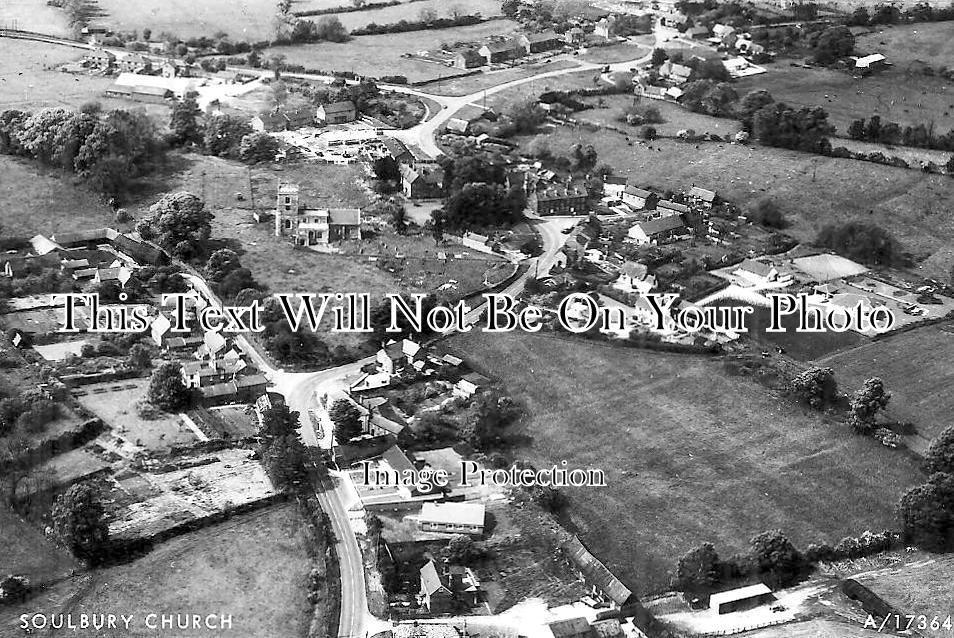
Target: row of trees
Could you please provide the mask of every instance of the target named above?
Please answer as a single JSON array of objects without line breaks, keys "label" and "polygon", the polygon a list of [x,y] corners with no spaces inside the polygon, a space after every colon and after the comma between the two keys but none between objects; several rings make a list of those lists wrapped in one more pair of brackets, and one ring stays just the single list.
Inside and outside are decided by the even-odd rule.
[{"label": "row of trees", "polygon": [[95,190],[113,196],[120,194],[134,179],[150,172],[162,161],[165,147],[152,120],[143,112],[118,109],[102,113],[97,104],[88,104],[78,113],[61,107],[49,108],[33,113],[10,109],[0,113],[0,153],[31,158],[44,165],[58,167],[82,176]]},{"label": "row of trees", "polygon": [[222,115],[201,120],[201,112],[194,97],[188,95],[185,99],[174,104],[170,118],[168,140],[171,145],[176,146],[199,145],[210,155],[232,159],[239,159],[247,163],[272,162],[281,148],[277,139],[267,133],[254,131],[246,118],[229,115]]},{"label": "row of trees", "polygon": [[901,499],[898,505],[898,514],[905,537],[920,546],[933,551],[954,551],[954,426],[949,426],[934,440],[925,454],[924,469],[930,476],[926,482],[910,489]]},{"label": "row of trees", "polygon": [[[898,123],[889,121],[882,121],[879,116],[875,115],[868,119],[860,118],[852,121],[847,132],[849,137],[856,140],[876,142],[889,145],[898,144],[915,147],[950,151],[954,151],[954,128],[943,135],[935,133],[933,123],[927,126],[923,124],[901,127]],[[948,165],[954,164],[953,156]]]}]

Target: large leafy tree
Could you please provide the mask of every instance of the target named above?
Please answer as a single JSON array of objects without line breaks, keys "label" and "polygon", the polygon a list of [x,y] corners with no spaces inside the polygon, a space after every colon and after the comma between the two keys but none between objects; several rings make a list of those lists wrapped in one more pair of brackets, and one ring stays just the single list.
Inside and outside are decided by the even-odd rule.
[{"label": "large leafy tree", "polygon": [[150,207],[148,215],[137,224],[137,230],[144,239],[157,241],[160,245],[176,254],[183,252],[180,244],[184,243],[191,247],[194,252],[201,252],[211,233],[211,222],[213,215],[205,209],[203,201],[194,194],[187,192],[178,192],[165,195],[155,204]]},{"label": "large leafy tree", "polygon": [[170,143],[177,146],[202,142],[202,131],[198,119],[201,112],[194,97],[188,96],[183,100],[175,103],[172,109],[169,126],[170,130]]},{"label": "large leafy tree", "polygon": [[68,123],[73,114],[66,109],[60,107],[43,109],[32,115],[22,122],[18,136],[20,143],[27,153],[42,163],[47,164],[52,164],[58,150],[57,139],[60,133],[60,129]]},{"label": "large leafy tree", "polygon": [[827,28],[820,33],[814,45],[813,55],[816,62],[823,64],[830,64],[840,59],[851,55],[854,49],[855,37],[847,26],[840,25]]},{"label": "large leafy tree", "polygon": [[925,456],[925,467],[930,474],[941,472],[954,475],[954,426],[949,426],[932,442]]},{"label": "large leafy tree", "polygon": [[203,139],[206,150],[211,155],[236,159],[239,155],[242,139],[253,132],[251,126],[244,118],[228,115],[221,115],[208,118],[205,124]]},{"label": "large leafy tree", "polygon": [[780,102],[767,105],[757,111],[753,118],[753,128],[755,136],[762,144],[804,151],[826,153],[830,148],[829,136],[833,134],[834,128],[828,121],[828,113],[820,107],[802,107],[797,109]]},{"label": "large leafy tree", "polygon": [[79,484],[71,487],[55,500],[51,513],[54,534],[79,558],[96,563],[104,559],[108,550],[109,532],[104,508],[95,490],[87,484]]},{"label": "large leafy tree", "polygon": [[708,593],[719,581],[719,557],[714,547],[711,543],[706,542],[683,555],[679,560],[677,564],[674,586],[679,591],[690,593]]},{"label": "large leafy tree", "polygon": [[275,405],[262,412],[262,423],[260,429],[260,433],[263,437],[270,438],[276,438],[286,436],[295,436],[299,425],[299,413],[291,410],[287,405]]},{"label": "large leafy tree", "polygon": [[869,433],[876,429],[876,415],[887,407],[891,395],[885,390],[883,381],[879,378],[874,377],[865,381],[863,387],[854,393],[850,399],[848,419],[849,424],[857,433]]},{"label": "large leafy tree", "polygon": [[239,151],[239,156],[242,161],[249,163],[269,162],[274,161],[280,147],[278,140],[273,136],[263,132],[255,132],[245,136],[241,139]]},{"label": "large leafy tree", "polygon": [[796,397],[805,402],[815,409],[822,409],[833,402],[838,397],[837,385],[832,368],[825,368],[814,366],[797,375],[791,382],[791,390]]},{"label": "large leafy tree", "polygon": [[166,362],[156,369],[151,377],[147,392],[147,400],[160,409],[171,412],[180,410],[189,404],[192,394],[182,381],[180,364],[173,362]]},{"label": "large leafy tree", "polygon": [[212,281],[219,282],[229,273],[241,267],[241,265],[238,254],[233,250],[226,248],[222,248],[212,253],[206,265],[206,271],[209,277]]},{"label": "large leafy tree", "polygon": [[954,548],[954,475],[947,473],[935,473],[923,484],[912,488],[902,496],[898,504],[897,513],[904,537],[908,541],[926,549],[934,551],[948,551]]},{"label": "large leafy tree", "polygon": [[18,155],[25,154],[26,150],[22,143],[22,130],[24,123],[29,119],[30,114],[26,112],[14,109],[8,109],[0,113],[0,153],[5,154]]},{"label": "large leafy tree", "polygon": [[343,399],[337,399],[330,407],[328,411],[330,418],[334,424],[337,439],[342,443],[346,442],[362,433],[361,414],[355,405],[350,401]]},{"label": "large leafy tree", "polygon": [[770,530],[757,535],[750,540],[752,555],[760,571],[780,586],[786,586],[794,582],[804,567],[804,559],[802,555],[790,540],[779,530]]}]

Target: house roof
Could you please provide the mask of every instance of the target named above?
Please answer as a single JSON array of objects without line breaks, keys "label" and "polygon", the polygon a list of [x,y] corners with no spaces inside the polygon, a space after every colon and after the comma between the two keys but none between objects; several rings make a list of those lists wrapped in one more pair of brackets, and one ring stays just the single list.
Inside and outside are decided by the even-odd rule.
[{"label": "house roof", "polygon": [[53,234],[52,239],[58,243],[65,246],[72,244],[85,243],[96,241],[101,242],[105,242],[113,240],[119,233],[111,228],[98,228],[69,232]]},{"label": "house roof", "polygon": [[470,232],[466,232],[463,236],[464,239],[482,244],[486,244],[489,240],[488,236],[476,233]]},{"label": "house roof", "polygon": [[361,224],[361,210],[356,208],[334,208],[328,210],[329,216],[329,223],[336,225],[342,225],[357,226]]},{"label": "house roof", "polygon": [[622,607],[632,596],[632,592],[601,562],[587,550],[578,537],[574,535],[562,544],[561,548],[571,561],[583,575],[585,580],[599,589],[617,605]]},{"label": "house roof", "polygon": [[688,196],[698,198],[710,203],[716,199],[716,193],[713,191],[694,186],[689,190]]},{"label": "house roof", "polygon": [[751,259],[747,259],[740,263],[737,270],[743,270],[757,275],[761,277],[768,277],[774,268],[771,264]]},{"label": "house roof", "polygon": [[485,519],[485,507],[483,503],[438,503],[428,502],[423,504],[419,520],[423,522],[449,523],[462,525],[483,526]]},{"label": "house roof", "polygon": [[551,30],[538,33],[523,34],[523,37],[530,43],[536,43],[556,41],[562,39],[560,35]]},{"label": "house roof", "polygon": [[446,354],[440,359],[444,362],[454,366],[458,366],[462,364],[463,360],[455,356],[448,354]]},{"label": "house roof", "polygon": [[57,250],[63,250],[63,247],[43,235],[38,234],[30,239],[31,246],[37,255],[44,255]]},{"label": "house roof", "polygon": [[321,107],[326,115],[331,114],[347,113],[355,110],[355,106],[353,102],[349,100],[344,101],[334,102],[321,105]]},{"label": "house roof", "polygon": [[603,181],[604,185],[607,184],[626,185],[628,181],[628,178],[623,176],[616,176],[610,175],[605,177]]},{"label": "house roof", "polygon": [[429,560],[420,570],[421,590],[428,595],[432,595],[438,591],[443,590],[449,594],[450,592],[441,582],[436,566],[433,560]]},{"label": "house roof", "polygon": [[772,593],[771,589],[763,583],[753,585],[714,594],[710,595],[710,608],[713,609],[724,603],[740,601],[759,596]]},{"label": "house roof", "polygon": [[590,631],[590,626],[587,620],[581,616],[576,618],[566,619],[552,622],[547,625],[555,638],[573,638],[581,636],[588,636]]},{"label": "house roof", "polygon": [[635,186],[627,186],[624,190],[624,194],[634,195],[643,199],[647,198],[653,194],[649,191]]},{"label": "house roof", "polygon": [[591,625],[592,631],[596,638],[622,638],[624,635],[619,618],[608,618],[596,621]]},{"label": "house roof", "polygon": [[392,446],[383,452],[380,456],[381,460],[386,462],[392,469],[401,473],[408,471],[413,472],[414,468],[413,464],[403,451],[397,446]]},{"label": "house roof", "polygon": [[656,208],[657,210],[661,209],[673,211],[681,213],[685,213],[689,212],[689,208],[682,204],[668,200],[661,200],[657,203]]},{"label": "house roof", "polygon": [[445,127],[449,130],[460,132],[466,132],[469,126],[469,122],[466,120],[458,118],[450,118],[446,123]]},{"label": "house roof", "polygon": [[394,158],[396,158],[409,152],[406,146],[399,140],[388,137],[384,137],[382,142],[390,155]]},{"label": "house roof", "polygon": [[885,56],[881,54],[872,54],[867,56],[861,57],[856,59],[856,68],[864,68],[869,66],[874,63],[881,62],[886,60]]},{"label": "house roof", "polygon": [[457,53],[457,56],[468,60],[483,59],[475,48],[467,48]]},{"label": "house roof", "polygon": [[648,271],[647,266],[641,263],[628,261],[623,264],[620,268],[622,274],[632,278],[641,278],[645,277]]},{"label": "house roof", "polygon": [[638,225],[645,234],[650,237],[654,235],[673,231],[685,227],[679,215],[671,215],[640,223]]},{"label": "house roof", "polygon": [[486,43],[481,47],[481,51],[485,49],[491,53],[499,53],[512,51],[518,47],[518,43],[511,39],[506,40]]},{"label": "house roof", "polygon": [[490,383],[490,379],[476,372],[472,372],[465,375],[461,378],[462,381],[466,381],[476,386],[480,386],[485,385]]},{"label": "house roof", "polygon": [[235,382],[238,388],[243,388],[259,386],[264,386],[268,384],[267,378],[263,375],[259,374],[257,375],[250,375],[238,378]]}]

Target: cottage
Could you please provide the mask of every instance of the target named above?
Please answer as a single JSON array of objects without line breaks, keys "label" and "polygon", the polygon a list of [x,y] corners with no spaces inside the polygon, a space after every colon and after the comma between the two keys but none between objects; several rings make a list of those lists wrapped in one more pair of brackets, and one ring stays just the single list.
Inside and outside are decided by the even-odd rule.
[{"label": "cottage", "polygon": [[885,56],[881,54],[873,54],[863,57],[859,57],[855,59],[855,70],[864,73],[870,73],[884,68],[887,64]]},{"label": "cottage", "polygon": [[457,534],[478,535],[483,533],[485,517],[485,507],[483,503],[435,503],[429,502],[423,504],[421,512],[418,518],[418,525],[422,531]]},{"label": "cottage", "polygon": [[620,619],[616,618],[608,618],[606,619],[594,621],[591,626],[593,638],[624,638],[625,634],[621,625]]},{"label": "cottage", "polygon": [[711,209],[716,202],[717,196],[715,192],[710,190],[704,189],[693,185],[687,195],[691,202],[706,209]]},{"label": "cottage", "polygon": [[460,242],[466,247],[476,250],[486,252],[490,252],[490,239],[488,236],[472,232],[465,232]]},{"label": "cottage", "polygon": [[736,29],[730,25],[726,25],[717,23],[712,28],[712,32],[715,37],[722,38],[735,33]]},{"label": "cottage", "polygon": [[465,135],[468,134],[470,124],[467,120],[459,118],[450,118],[445,125],[445,129],[449,132]]},{"label": "cottage", "polygon": [[489,379],[475,372],[472,372],[463,376],[455,385],[453,390],[455,395],[465,398],[471,397],[478,392],[481,388],[486,386],[490,383]]},{"label": "cottage", "polygon": [[628,232],[628,236],[641,245],[648,244],[659,244],[685,234],[686,229],[680,215],[670,215],[663,217],[635,224]]},{"label": "cottage", "polygon": [[168,255],[157,245],[151,242],[144,240],[136,233],[131,234],[118,234],[111,242],[113,248],[130,258],[138,264],[143,265],[159,266],[168,262]]},{"label": "cottage", "polygon": [[300,200],[300,188],[297,184],[279,183],[275,216],[275,236],[284,236],[293,238],[297,244],[306,246],[327,245],[333,242],[350,239],[361,240],[361,209],[316,209],[306,207]]},{"label": "cottage", "polygon": [[573,46],[580,45],[585,42],[585,33],[582,28],[578,27],[573,27],[567,30],[563,36],[563,41],[567,44]]},{"label": "cottage", "polygon": [[267,379],[262,375],[252,375],[244,377],[240,377],[236,380],[221,384],[207,386],[200,389],[204,405],[219,405],[231,403],[254,402],[267,388]]},{"label": "cottage", "polygon": [[773,282],[777,282],[780,276],[779,272],[772,264],[752,259],[747,259],[741,262],[733,273],[751,284],[762,285]]},{"label": "cottage", "polygon": [[553,638],[592,638],[590,625],[585,618],[581,617],[561,620],[548,623],[548,627],[552,634]]},{"label": "cottage", "polygon": [[438,198],[442,196],[444,187],[443,180],[444,176],[443,169],[423,167],[418,168],[406,165],[401,165],[400,169],[402,189],[406,197],[414,199],[427,199]]},{"label": "cottage", "polygon": [[719,614],[723,614],[750,609],[776,600],[770,588],[762,583],[714,594],[709,597],[709,610],[714,610]]},{"label": "cottage", "polygon": [[102,49],[95,49],[86,53],[83,57],[84,63],[89,67],[99,69],[106,71],[110,70],[115,64],[116,56],[110,52]]},{"label": "cottage", "polygon": [[407,164],[411,163],[413,156],[405,145],[399,140],[390,137],[386,137],[381,140],[389,156],[399,164]]},{"label": "cottage", "polygon": [[426,608],[428,612],[436,614],[447,613],[454,609],[454,599],[453,592],[442,583],[435,564],[433,560],[429,560],[420,570],[420,586],[419,599],[421,606]]},{"label": "cottage", "polygon": [[357,115],[355,104],[349,100],[320,105],[318,108],[316,116],[317,122],[325,124],[340,124],[356,121]]},{"label": "cottage", "polygon": [[180,60],[171,59],[165,61],[161,66],[160,72],[162,76],[167,78],[184,77],[193,77],[195,67]]},{"label": "cottage", "polygon": [[532,192],[528,199],[529,206],[534,213],[540,216],[561,215],[585,215],[589,210],[587,203],[587,196],[585,192],[561,188],[551,188],[545,190]]},{"label": "cottage", "polygon": [[688,213],[690,209],[686,206],[682,204],[668,200],[659,200],[656,204],[656,209],[660,214],[665,215],[683,214]]},{"label": "cottage", "polygon": [[692,71],[690,67],[667,60],[659,67],[659,76],[664,78],[676,84],[682,84],[688,81]]},{"label": "cottage", "polygon": [[600,19],[597,23],[594,32],[596,36],[601,37],[607,40],[611,39],[615,34],[616,18],[612,15]]},{"label": "cottage", "polygon": [[682,31],[682,36],[692,39],[702,39],[707,38],[709,34],[709,30],[704,26],[699,25],[691,27]]},{"label": "cottage", "polygon": [[153,72],[153,64],[151,59],[139,53],[127,53],[118,62],[120,70],[125,73],[145,74]]},{"label": "cottage", "polygon": [[609,175],[604,178],[603,183],[604,187],[603,188],[604,195],[617,200],[622,199],[623,193],[627,186],[628,181],[626,177]]},{"label": "cottage", "polygon": [[289,111],[277,110],[257,115],[250,120],[250,124],[255,132],[273,132],[291,130],[314,124],[315,120],[314,114],[310,108],[302,108]]},{"label": "cottage", "polygon": [[501,63],[509,61],[524,55],[525,49],[518,41],[511,39],[507,39],[489,43],[484,45],[478,50],[478,54],[482,56],[485,60],[486,64]]},{"label": "cottage", "polygon": [[624,204],[636,210],[649,209],[653,208],[658,200],[658,196],[650,191],[633,186],[626,186],[622,193],[621,198]]},{"label": "cottage", "polygon": [[561,545],[561,550],[568,560],[580,573],[585,583],[590,587],[593,594],[606,599],[617,607],[621,607],[634,603],[635,599],[632,592],[601,562],[587,550],[578,537],[573,536]]},{"label": "cottage", "polygon": [[663,100],[667,98],[666,88],[643,83],[637,83],[634,88],[635,93],[649,99]]},{"label": "cottage", "polygon": [[645,294],[651,292],[655,287],[657,282],[655,276],[648,274],[648,270],[645,265],[637,262],[625,262],[620,268],[620,273],[619,277],[613,284],[613,286],[625,292],[637,292],[641,294]]},{"label": "cottage", "polygon": [[454,60],[454,67],[462,69],[468,69],[480,67],[485,63],[484,57],[475,48],[468,48],[456,53]]}]

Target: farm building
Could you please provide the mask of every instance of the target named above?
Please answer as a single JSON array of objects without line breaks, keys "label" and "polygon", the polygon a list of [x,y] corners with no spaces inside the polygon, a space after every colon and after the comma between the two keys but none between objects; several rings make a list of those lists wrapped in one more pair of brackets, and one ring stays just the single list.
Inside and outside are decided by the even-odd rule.
[{"label": "farm building", "polygon": [[864,73],[870,73],[884,68],[887,64],[885,56],[881,54],[873,54],[866,56],[855,58],[855,70]]},{"label": "farm building", "polygon": [[118,65],[121,71],[125,73],[147,73],[151,72],[153,68],[153,64],[151,59],[141,54],[135,53],[128,53],[118,60]]},{"label": "farm building", "polygon": [[355,121],[357,117],[356,107],[352,101],[348,100],[344,101],[336,102],[321,105],[317,108],[316,120],[325,124],[341,124]]},{"label": "farm building", "polygon": [[477,51],[485,60],[487,64],[505,62],[523,56],[525,49],[519,42],[513,39],[508,39],[500,41],[485,44]]},{"label": "farm building", "polygon": [[466,398],[472,396],[483,387],[487,386],[491,382],[489,379],[475,372],[471,372],[460,379],[454,386],[454,394]]},{"label": "farm building", "polygon": [[775,599],[770,588],[761,583],[749,586],[710,595],[709,608],[719,614],[723,614],[750,609],[772,601]]},{"label": "farm building", "polygon": [[662,243],[684,234],[688,231],[679,215],[669,215],[663,217],[635,224],[628,232],[628,236],[641,245]]},{"label": "farm building", "polygon": [[530,34],[524,34],[518,37],[518,42],[523,47],[525,54],[538,53],[548,51],[562,47],[563,43],[563,38],[553,31],[543,31],[545,32]]},{"label": "farm building", "polygon": [[698,187],[692,186],[687,196],[694,203],[707,209],[711,208],[715,202],[717,197],[716,192]]},{"label": "farm building", "polygon": [[417,168],[402,164],[400,168],[402,190],[406,197],[417,199],[439,198],[443,193],[444,181],[443,169],[423,167]]},{"label": "farm building", "polygon": [[468,48],[456,53],[454,60],[454,65],[456,68],[465,69],[477,68],[485,64],[484,58],[476,49]]},{"label": "farm building", "polygon": [[603,191],[605,196],[617,199],[621,199],[624,191],[627,186],[627,177],[608,175],[603,180],[604,186]]},{"label": "farm building", "polygon": [[586,192],[553,188],[548,190],[531,193],[529,200],[529,204],[534,213],[541,216],[554,215],[582,215],[588,211]]},{"label": "farm building", "polygon": [[479,535],[483,533],[485,517],[485,507],[483,503],[424,503],[418,519],[419,528],[424,531],[459,534]]},{"label": "farm building", "polygon": [[635,209],[646,209],[653,208],[658,200],[658,196],[647,190],[633,186],[626,186],[622,193],[621,199],[627,205]]},{"label": "farm building", "polygon": [[587,586],[591,588],[592,593],[619,607],[633,603],[635,598],[631,590],[627,587],[600,561],[587,550],[578,537],[573,536],[561,545],[561,549],[567,559],[580,573]]},{"label": "farm building", "polygon": [[110,52],[102,49],[95,49],[86,53],[83,58],[84,62],[88,67],[108,70],[114,66],[116,60],[116,56]]},{"label": "farm building", "polygon": [[682,204],[668,200],[659,200],[656,204],[656,210],[664,215],[677,214],[684,214],[689,212],[689,208]]},{"label": "farm building", "polygon": [[585,618],[581,617],[549,622],[548,626],[554,638],[591,638],[591,629],[589,624]]}]

